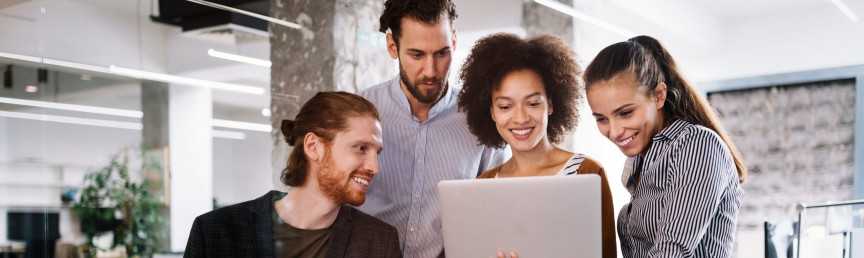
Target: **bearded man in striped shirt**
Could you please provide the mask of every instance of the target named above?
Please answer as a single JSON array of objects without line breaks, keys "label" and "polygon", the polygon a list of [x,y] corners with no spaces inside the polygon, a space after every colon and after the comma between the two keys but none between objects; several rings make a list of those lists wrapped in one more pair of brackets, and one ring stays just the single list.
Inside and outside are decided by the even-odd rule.
[{"label": "bearded man in striped shirt", "polygon": [[392,58],[398,60],[400,71],[394,78],[359,93],[372,102],[380,110],[384,147],[388,151],[379,156],[381,174],[370,184],[366,203],[358,208],[396,227],[399,232],[401,246],[404,257],[443,257],[443,241],[437,191],[437,183],[443,180],[474,179],[482,172],[497,166],[509,158],[509,151],[479,145],[476,139],[469,131],[464,113],[458,112],[457,99],[458,90],[448,83],[452,54],[456,46],[456,31],[452,24],[457,17],[455,6],[451,0],[388,0],[384,5],[384,11],[380,19],[380,31],[387,34],[387,49]]}]

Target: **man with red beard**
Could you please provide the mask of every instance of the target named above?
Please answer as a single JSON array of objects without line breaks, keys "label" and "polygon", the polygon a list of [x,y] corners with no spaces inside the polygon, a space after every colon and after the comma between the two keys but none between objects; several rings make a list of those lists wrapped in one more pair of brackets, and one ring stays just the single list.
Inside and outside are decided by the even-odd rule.
[{"label": "man with red beard", "polygon": [[368,185],[379,171],[377,157],[382,149],[382,134],[378,111],[370,102],[357,95],[343,92],[321,92],[304,104],[295,120],[283,120],[281,129],[286,141],[294,147],[288,159],[288,164],[281,177],[282,182],[292,187],[288,193],[272,191],[257,199],[211,211],[195,219],[183,257],[401,257],[397,230],[388,224],[347,205],[358,206],[365,202]]},{"label": "man with red beard", "polygon": [[441,180],[473,179],[486,170],[496,167],[509,158],[509,151],[479,145],[477,140],[469,130],[464,113],[458,112],[457,103],[458,90],[447,83],[452,59],[456,44],[456,31],[452,24],[457,16],[453,0],[389,0],[384,3],[384,10],[380,18],[380,32],[386,33],[387,47],[390,56],[399,62],[399,75],[388,81],[364,90],[360,94],[373,103],[381,113],[382,126],[385,133],[383,143],[387,152],[379,156],[382,173],[370,186],[367,202],[358,208],[394,226],[399,230],[401,248],[405,257],[434,257],[443,256],[443,240],[437,190],[437,185]]}]

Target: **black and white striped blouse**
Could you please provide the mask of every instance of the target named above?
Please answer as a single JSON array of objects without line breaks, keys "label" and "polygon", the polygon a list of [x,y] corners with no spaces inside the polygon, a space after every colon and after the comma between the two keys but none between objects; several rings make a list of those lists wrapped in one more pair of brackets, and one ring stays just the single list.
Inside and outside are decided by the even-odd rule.
[{"label": "black and white striped blouse", "polygon": [[[632,157],[627,161],[635,162],[632,171],[624,171],[632,175],[625,183],[632,196],[631,202],[623,207],[619,214],[618,229],[623,257],[730,257],[742,191],[739,182],[737,172],[733,159],[726,145],[716,133],[708,128],[677,120],[653,137],[653,142],[645,156]],[[633,187],[641,173],[641,181]]]}]

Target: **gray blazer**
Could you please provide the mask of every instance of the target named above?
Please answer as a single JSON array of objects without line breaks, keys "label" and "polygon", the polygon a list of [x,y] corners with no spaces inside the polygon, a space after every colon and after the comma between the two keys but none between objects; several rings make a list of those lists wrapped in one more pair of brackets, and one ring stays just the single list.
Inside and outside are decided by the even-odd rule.
[{"label": "gray blazer", "polygon": [[[274,248],[272,234],[273,223],[272,218],[272,201],[283,192],[271,191],[265,195],[253,200],[221,208],[204,214],[196,218],[193,224],[183,257],[274,257]],[[332,228],[328,250],[327,257],[402,257],[397,230],[393,226],[349,206],[342,205]]]}]

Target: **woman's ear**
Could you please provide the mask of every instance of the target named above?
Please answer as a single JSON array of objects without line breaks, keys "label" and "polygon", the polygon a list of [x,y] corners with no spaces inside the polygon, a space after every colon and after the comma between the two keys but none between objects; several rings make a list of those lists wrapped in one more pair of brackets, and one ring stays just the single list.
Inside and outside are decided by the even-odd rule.
[{"label": "woman's ear", "polygon": [[667,86],[664,82],[660,82],[655,89],[654,94],[654,100],[656,109],[659,110],[664,106],[667,94]]},{"label": "woman's ear", "polygon": [[309,132],[304,137],[303,146],[306,157],[308,159],[311,161],[318,161],[323,155],[323,148],[321,140],[315,133]]}]

